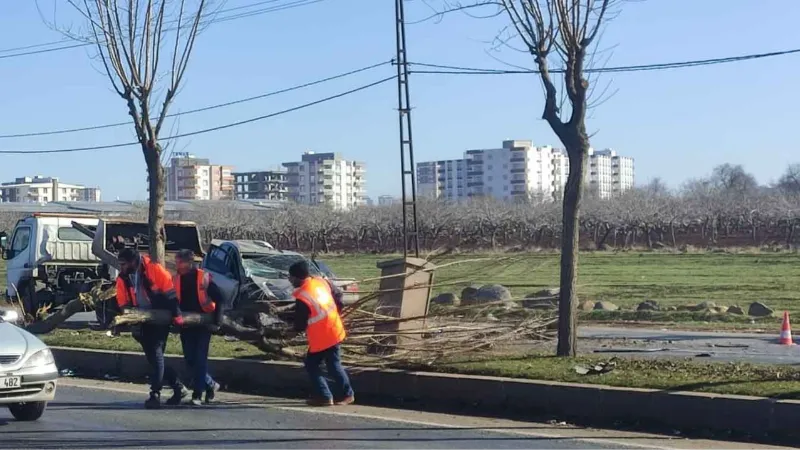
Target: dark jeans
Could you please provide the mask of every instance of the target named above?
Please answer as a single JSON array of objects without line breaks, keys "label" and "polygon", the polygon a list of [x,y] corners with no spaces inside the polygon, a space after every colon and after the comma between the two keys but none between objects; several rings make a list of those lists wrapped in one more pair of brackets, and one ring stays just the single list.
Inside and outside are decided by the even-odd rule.
[{"label": "dark jeans", "polygon": [[350,384],[348,376],[341,363],[341,350],[338,344],[326,350],[315,353],[307,353],[305,360],[305,367],[316,390],[316,394],[324,398],[332,399],[333,396],[320,366],[324,360],[327,370],[328,376],[331,377],[336,384],[340,394],[344,397],[354,396],[354,392]]},{"label": "dark jeans", "polygon": [[134,338],[140,343],[147,360],[152,370],[150,378],[151,388],[151,392],[155,392],[160,393],[165,382],[176,392],[180,392],[183,387],[174,370],[170,367],[166,366],[164,356],[167,340],[169,336],[169,327],[148,325],[142,325],[140,331],[133,333]]},{"label": "dark jeans", "polygon": [[208,388],[214,385],[214,381],[208,372],[208,356],[211,336],[211,332],[206,327],[191,327],[181,330],[180,336],[185,360],[187,366],[193,377],[193,381],[194,391],[196,395],[203,392]]}]

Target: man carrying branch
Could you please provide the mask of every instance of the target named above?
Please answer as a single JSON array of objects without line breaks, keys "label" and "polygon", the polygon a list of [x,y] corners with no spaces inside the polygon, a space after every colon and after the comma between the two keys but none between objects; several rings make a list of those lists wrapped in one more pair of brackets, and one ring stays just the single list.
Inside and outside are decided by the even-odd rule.
[{"label": "man carrying branch", "polygon": [[342,308],[341,293],[328,280],[310,276],[308,263],[303,260],[292,265],[289,269],[289,280],[296,289],[293,294],[295,298],[295,332],[306,331],[308,343],[308,352],[305,359],[305,367],[314,385],[316,395],[307,402],[312,406],[330,406],[334,404],[334,398],[320,366],[324,362],[328,371],[328,375],[334,379],[340,392],[335,404],[342,405],[350,405],[356,400],[347,374],[341,364],[341,344],[347,336],[340,314]]},{"label": "man carrying branch", "polygon": [[[209,273],[198,268],[194,262],[194,253],[190,250],[182,250],[176,254],[175,260],[177,269],[177,274],[174,279],[174,284],[180,309],[184,312],[189,312],[203,314],[214,314],[214,329],[218,329],[222,319],[223,305],[223,297],[217,285],[213,282]],[[202,404],[205,393],[205,404],[212,402],[216,392],[220,387],[208,373],[208,357],[212,330],[206,325],[192,325],[184,324],[181,330],[180,335],[184,356],[186,364],[193,376],[194,391],[191,400],[193,405],[198,406]]]},{"label": "man carrying branch", "polygon": [[[137,308],[146,310],[163,309],[171,311],[175,325],[182,326],[183,322],[178,305],[177,297],[172,278],[164,266],[151,261],[149,257],[141,255],[135,250],[127,248],[118,253],[120,272],[116,282],[116,299],[121,310],[128,308]],[[172,405],[178,405],[188,394],[172,368],[166,366],[164,356],[170,329],[168,325],[144,323],[133,328],[132,335],[140,344],[152,371],[150,377],[151,389],[150,396],[145,403],[146,409],[158,409],[161,405],[161,391],[165,380],[173,387],[174,394],[166,403]]]}]

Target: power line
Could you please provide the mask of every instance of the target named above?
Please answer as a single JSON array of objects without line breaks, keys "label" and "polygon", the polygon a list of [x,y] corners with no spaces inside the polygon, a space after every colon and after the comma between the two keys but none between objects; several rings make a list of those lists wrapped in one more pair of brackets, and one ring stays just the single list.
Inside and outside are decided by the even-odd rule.
[{"label": "power line", "polygon": [[[95,42],[79,42],[52,48],[45,48],[37,50],[31,50],[31,49],[63,44],[72,40],[70,39],[61,39],[63,40],[46,43],[34,44],[14,48],[4,49],[0,49],[0,53],[11,53],[9,54],[0,54],[0,59],[4,59],[48,53],[95,45]],[[200,23],[204,26],[261,15],[269,13],[292,9],[321,2],[326,0],[294,0],[284,4],[275,5],[251,11],[242,12],[226,16],[213,18]],[[257,6],[274,3],[286,0],[264,0],[252,4],[229,8],[217,11],[213,15],[220,14]]]},{"label": "power line", "polygon": [[[396,75],[388,77],[344,92],[276,112],[240,121],[209,128],[194,131],[160,138],[159,141],[168,141],[186,137],[194,136],[240,126],[293,112],[340,98],[374,87],[395,79]],[[68,153],[112,149],[140,145],[138,141],[121,143],[98,146],[43,150],[0,150],[0,154],[45,154]]]},{"label": "power line", "polygon": [[[588,73],[607,73],[663,70],[722,64],[790,55],[800,53],[800,48],[780,51],[710,59],[639,65],[633,65],[602,68],[584,69]],[[426,74],[476,75],[537,74],[541,71],[531,69],[525,70],[511,70],[479,68],[410,62],[409,65],[432,68],[437,70],[415,70],[411,73]],[[565,69],[551,69],[550,73],[564,73]]]},{"label": "power line", "polygon": [[[492,2],[486,3],[478,3],[469,5],[465,5],[454,7],[437,12],[426,17],[425,18],[413,21],[407,21],[406,24],[409,25],[414,25],[423,23],[429,21],[433,19],[437,19],[441,18],[446,14],[462,11],[462,12],[470,9],[483,7],[493,5],[498,5],[498,3]],[[487,18],[499,15],[503,12],[499,10],[499,12],[491,16],[485,17],[481,18]]]},{"label": "power line", "polygon": [[[374,64],[306,83],[289,87],[283,89],[223,103],[208,106],[186,111],[169,114],[165,117],[174,117],[187,115],[216,109],[261,99],[297,90],[335,80],[390,64],[394,61],[390,60]],[[46,136],[104,129],[131,125],[131,121],[121,122],[75,128],[55,130],[13,134],[0,135],[0,139]]]}]

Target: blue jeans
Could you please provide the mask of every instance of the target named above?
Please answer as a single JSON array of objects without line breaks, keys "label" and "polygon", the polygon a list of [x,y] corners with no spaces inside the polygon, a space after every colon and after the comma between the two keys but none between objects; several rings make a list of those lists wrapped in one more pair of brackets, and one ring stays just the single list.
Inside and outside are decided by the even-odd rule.
[{"label": "blue jeans", "polygon": [[182,385],[175,371],[170,367],[166,365],[164,356],[167,340],[169,336],[169,327],[148,325],[146,324],[140,327],[134,335],[134,337],[141,345],[147,360],[151,368],[150,381],[152,392],[160,393],[165,382],[175,391],[179,393],[182,389]]},{"label": "blue jeans", "polygon": [[195,397],[214,385],[214,381],[208,372],[208,356],[211,336],[211,332],[204,327],[191,327],[181,330],[180,337],[184,355],[184,359],[189,370],[192,375]]},{"label": "blue jeans", "polygon": [[307,353],[304,363],[307,371],[316,390],[317,395],[323,398],[330,399],[334,399],[320,365],[324,361],[326,366],[328,375],[333,379],[343,397],[349,397],[354,395],[348,376],[341,363],[341,350],[339,345],[334,346],[321,352],[313,353]]}]

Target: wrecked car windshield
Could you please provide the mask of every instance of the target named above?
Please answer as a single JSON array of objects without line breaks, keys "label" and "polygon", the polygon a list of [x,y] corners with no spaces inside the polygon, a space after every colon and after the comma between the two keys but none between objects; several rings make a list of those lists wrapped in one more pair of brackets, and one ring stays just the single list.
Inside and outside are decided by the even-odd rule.
[{"label": "wrecked car windshield", "polygon": [[[274,255],[267,255],[245,256],[242,261],[244,268],[248,271],[250,275],[265,278],[288,278],[288,272],[290,265],[306,259],[302,255],[283,254],[276,254]],[[316,276],[321,275],[315,265],[309,261],[309,268],[311,275]]]}]

